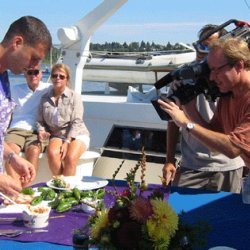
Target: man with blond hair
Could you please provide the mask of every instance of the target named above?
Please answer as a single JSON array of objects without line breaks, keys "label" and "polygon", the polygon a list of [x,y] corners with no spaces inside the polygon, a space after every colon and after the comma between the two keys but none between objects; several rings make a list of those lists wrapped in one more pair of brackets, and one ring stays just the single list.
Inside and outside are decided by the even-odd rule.
[{"label": "man with blond hair", "polygon": [[219,152],[230,158],[234,158],[240,156],[244,161],[246,167],[250,168],[250,54],[249,45],[244,39],[238,38],[229,38],[225,39],[220,39],[211,43],[210,46],[207,61],[210,71],[210,80],[215,82],[221,93],[229,93],[226,96],[220,97],[216,111],[211,121],[207,122],[201,117],[192,102],[192,101],[183,107],[183,110],[173,102],[169,100],[164,101],[160,100],[158,101],[161,106],[172,118],[176,125],[187,131],[198,140],[215,152]]}]

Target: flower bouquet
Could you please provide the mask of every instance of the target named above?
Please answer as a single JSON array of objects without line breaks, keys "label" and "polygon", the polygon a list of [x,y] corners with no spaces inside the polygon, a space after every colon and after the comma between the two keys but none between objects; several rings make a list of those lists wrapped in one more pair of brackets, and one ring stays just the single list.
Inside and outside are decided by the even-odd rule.
[{"label": "flower bouquet", "polygon": [[[164,194],[161,189],[154,189],[149,195],[145,195],[145,191],[147,190],[147,186],[144,180],[146,167],[146,157],[143,149],[142,156],[134,168],[130,170],[125,179],[127,183],[127,189],[119,193],[115,185],[115,178],[122,166],[124,161],[122,162],[113,175],[113,191],[107,191],[114,199],[113,205],[109,208],[96,208],[95,214],[91,215],[85,228],[84,232],[89,235],[88,244],[96,246],[100,249],[153,249],[182,249],[176,248],[171,240],[174,236],[178,240],[187,239],[186,233],[181,235],[180,239],[175,236],[178,229],[179,217],[164,198]],[[135,175],[139,168],[141,168],[141,182],[135,182]],[[176,245],[180,246],[179,241]],[[184,227],[185,231],[188,228]]]}]

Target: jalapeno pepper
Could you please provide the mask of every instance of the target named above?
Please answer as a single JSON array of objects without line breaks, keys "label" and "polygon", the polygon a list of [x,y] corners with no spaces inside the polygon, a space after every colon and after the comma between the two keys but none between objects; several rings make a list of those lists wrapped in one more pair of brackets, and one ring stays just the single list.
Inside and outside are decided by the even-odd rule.
[{"label": "jalapeno pepper", "polygon": [[54,190],[50,189],[51,190],[43,191],[45,192],[44,196],[44,200],[48,201],[49,200],[53,200],[56,196],[56,194]]},{"label": "jalapeno pepper", "polygon": [[73,206],[78,205],[79,204],[79,200],[78,200],[74,197],[68,197],[70,198],[65,198],[65,202],[68,203],[69,203]]},{"label": "jalapeno pepper", "polygon": [[71,209],[72,208],[72,204],[71,204],[68,202],[60,202],[56,209],[56,211],[60,213],[65,212]]},{"label": "jalapeno pepper", "polygon": [[28,187],[24,188],[21,190],[22,195],[23,194],[30,195],[33,195],[35,191],[32,189],[34,188]]},{"label": "jalapeno pepper", "polygon": [[60,199],[58,199],[58,197],[53,201],[49,202],[48,205],[53,209],[57,207],[59,205]]},{"label": "jalapeno pepper", "polygon": [[44,187],[38,187],[37,191],[38,190],[40,192],[46,191],[50,189],[51,188],[46,187],[42,186]]},{"label": "jalapeno pepper", "polygon": [[42,196],[37,196],[34,198],[33,199],[30,204],[33,206],[37,205],[42,202],[43,198]]},{"label": "jalapeno pepper", "polygon": [[79,201],[81,198],[81,194],[79,189],[75,187],[74,189],[73,187],[73,194],[75,198]]},{"label": "jalapeno pepper", "polygon": [[73,191],[69,190],[71,191],[63,191],[62,194],[65,198],[73,197]]},{"label": "jalapeno pepper", "polygon": [[80,190],[81,198],[83,198],[89,197],[89,191],[83,190],[81,192]]}]

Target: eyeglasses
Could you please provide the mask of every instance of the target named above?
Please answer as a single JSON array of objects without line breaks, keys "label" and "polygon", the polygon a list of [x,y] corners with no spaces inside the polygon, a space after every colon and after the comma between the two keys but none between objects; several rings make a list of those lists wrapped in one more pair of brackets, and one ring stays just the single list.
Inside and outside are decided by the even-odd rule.
[{"label": "eyeglasses", "polygon": [[30,75],[35,75],[35,76],[39,74],[40,72],[40,70],[37,69],[33,70],[27,70],[26,74],[27,72],[27,75],[32,76]]},{"label": "eyeglasses", "polygon": [[228,66],[232,66],[230,67],[234,66],[230,63],[226,63],[216,68],[210,69],[210,73],[213,73],[218,74],[220,70],[221,71],[224,67]]},{"label": "eyeglasses", "polygon": [[209,51],[209,47],[207,45],[201,44],[200,43],[198,44],[197,45],[198,50],[203,51],[201,52],[208,53]]},{"label": "eyeglasses", "polygon": [[63,80],[67,77],[65,75],[57,74],[52,74],[51,76],[52,78],[57,79],[59,77],[60,80]]}]

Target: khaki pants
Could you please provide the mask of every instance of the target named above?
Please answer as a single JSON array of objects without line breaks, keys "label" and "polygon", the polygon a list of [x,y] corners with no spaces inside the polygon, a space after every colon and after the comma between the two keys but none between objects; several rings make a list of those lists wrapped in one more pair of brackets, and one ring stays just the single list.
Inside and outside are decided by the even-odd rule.
[{"label": "khaki pants", "polygon": [[36,131],[31,130],[27,130],[16,128],[12,128],[7,130],[7,134],[5,136],[5,142],[9,143],[13,143],[18,145],[21,149],[21,151],[25,151],[26,148],[31,145],[38,145],[43,148],[42,149],[41,153],[42,151],[43,153],[46,146],[47,145],[41,144],[38,140],[38,135]]},{"label": "khaki pants", "polygon": [[197,171],[181,167],[178,167],[177,171],[176,176],[173,182],[173,185],[182,187],[186,187],[202,189],[214,191],[223,191],[235,193],[240,193],[241,189],[241,180],[243,172],[243,167],[236,170],[216,172],[207,172]]}]

